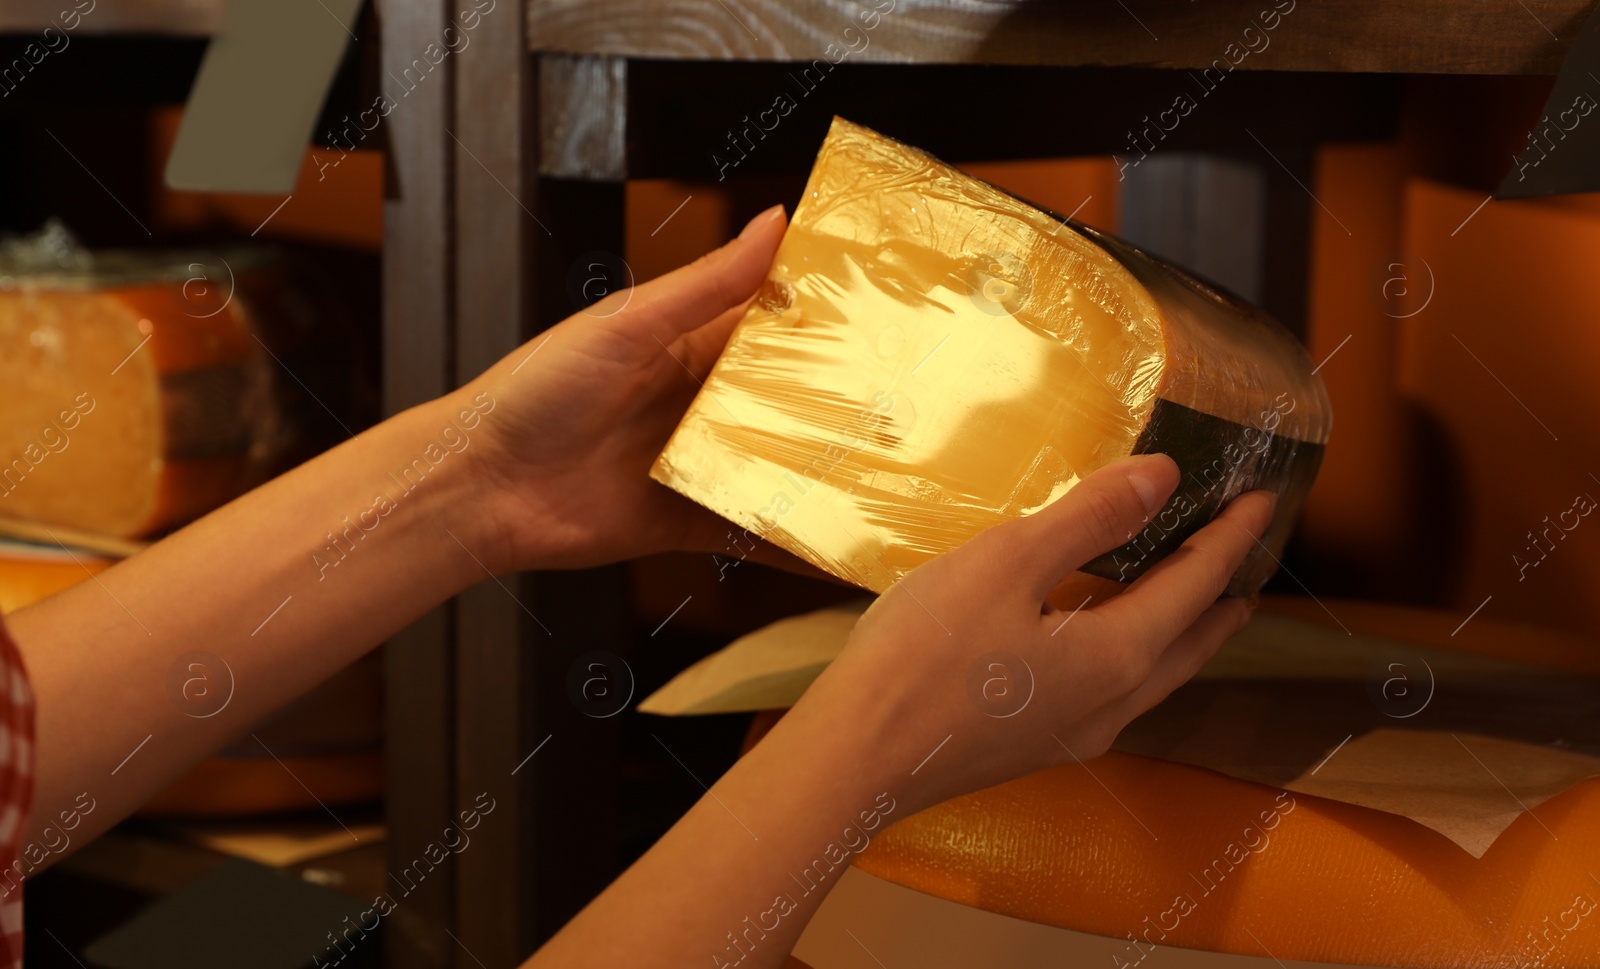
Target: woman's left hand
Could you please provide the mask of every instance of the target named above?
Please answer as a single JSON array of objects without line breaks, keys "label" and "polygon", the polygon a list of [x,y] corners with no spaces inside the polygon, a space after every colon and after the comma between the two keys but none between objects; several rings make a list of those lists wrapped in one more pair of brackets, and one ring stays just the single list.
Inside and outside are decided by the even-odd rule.
[{"label": "woman's left hand", "polygon": [[[497,573],[524,569],[585,567],[673,549],[720,551],[729,523],[648,477],[649,471],[769,269],[787,224],[781,205],[754,218],[735,240],[686,266],[644,284],[613,293],[518,348],[450,398],[466,407],[474,396],[491,403],[471,450],[486,529],[487,566]],[[766,546],[757,555],[772,561],[787,557]]]}]

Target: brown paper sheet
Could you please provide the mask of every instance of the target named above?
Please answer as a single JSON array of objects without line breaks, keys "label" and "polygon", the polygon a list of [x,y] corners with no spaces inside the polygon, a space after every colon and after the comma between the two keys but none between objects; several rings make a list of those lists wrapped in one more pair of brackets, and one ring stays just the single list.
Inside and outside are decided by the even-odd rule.
[{"label": "brown paper sheet", "polygon": [[1537,819],[1540,804],[1578,782],[1600,774],[1600,758],[1552,747],[1535,747],[1522,742],[1472,734],[1380,728],[1350,741],[1324,764],[1284,785],[1291,790],[1402,814],[1446,835],[1477,858],[1482,856],[1500,833],[1526,810]]},{"label": "brown paper sheet", "polygon": [[290,819],[213,821],[172,824],[167,829],[183,839],[218,852],[281,868],[343,852],[362,845],[383,841],[387,835],[387,828],[381,823],[356,824],[348,828],[336,823],[331,824],[324,821]]},{"label": "brown paper sheet", "polygon": [[[1234,777],[1397,814],[1436,830],[1478,858],[1517,817],[1578,782],[1600,774],[1600,681],[1503,661],[1343,631],[1261,612],[1244,632],[1230,640],[1197,678],[1124,730],[1115,747],[1127,752],[1208,768]],[[843,646],[859,607],[847,606],[790,619],[750,634],[692,667],[640,705],[645,712],[673,715],[788,707]]]}]

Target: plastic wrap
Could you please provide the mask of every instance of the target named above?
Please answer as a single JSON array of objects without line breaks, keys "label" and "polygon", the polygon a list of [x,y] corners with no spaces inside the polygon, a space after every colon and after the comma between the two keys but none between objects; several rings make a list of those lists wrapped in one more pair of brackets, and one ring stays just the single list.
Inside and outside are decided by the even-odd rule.
[{"label": "plastic wrap", "polygon": [[765,284],[652,470],[653,477],[738,524],[746,534],[730,534],[730,554],[762,537],[857,585],[881,592],[909,570],[999,522],[1038,511],[1097,468],[1129,454],[1162,451],[1185,472],[1178,492],[1143,531],[1084,571],[1130,582],[1245,490],[1268,487],[1280,494],[1276,519],[1262,546],[1236,574],[1231,592],[1253,592],[1269,577],[1316,472],[1332,419],[1327,394],[1300,344],[1262,312],[1103,233],[1040,210],[925,154],[842,119],[835,119]]},{"label": "plastic wrap", "polygon": [[280,314],[280,295],[288,290],[269,253],[259,249],[165,253],[88,252],[54,224],[32,238],[8,241],[0,252],[0,495],[0,516],[60,525],[108,536],[142,536],[205,513],[261,480],[292,439],[270,356],[256,336],[263,318]]}]

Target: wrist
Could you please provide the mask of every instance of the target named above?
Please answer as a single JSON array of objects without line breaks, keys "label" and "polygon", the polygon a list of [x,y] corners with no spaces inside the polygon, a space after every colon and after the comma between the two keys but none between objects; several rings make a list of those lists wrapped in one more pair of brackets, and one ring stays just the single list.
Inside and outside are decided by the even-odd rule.
[{"label": "wrist", "polygon": [[894,821],[936,802],[918,763],[943,737],[931,737],[925,745],[915,724],[915,711],[901,707],[899,690],[874,688],[874,682],[847,669],[830,667],[740,763],[786,790],[835,792],[843,797],[839,808],[873,801],[882,794],[894,801]]},{"label": "wrist", "polygon": [[897,800],[896,819],[924,810],[975,788],[963,766],[964,752],[979,738],[1012,723],[983,716],[972,703],[965,680],[942,677],[931,680],[908,671],[916,664],[927,664],[931,659],[918,644],[893,635],[889,637],[863,620],[845,651],[829,666],[783,720],[810,738],[835,737],[850,749],[835,752],[835,756],[852,765],[861,789],[887,790]]},{"label": "wrist", "polygon": [[380,427],[387,440],[382,450],[388,457],[384,478],[399,500],[416,503],[408,517],[418,530],[434,532],[443,542],[428,542],[441,548],[448,561],[464,561],[456,587],[463,588],[508,569],[505,537],[487,512],[493,477],[484,473],[483,453],[489,449],[484,418],[493,408],[493,399],[469,386],[401,412]]},{"label": "wrist", "polygon": [[797,707],[713,786],[710,794],[718,803],[717,812],[730,814],[759,845],[766,887],[753,893],[765,900],[774,892],[784,893],[803,909],[817,902],[840,877],[844,868],[890,825],[917,811],[910,789],[915,780],[884,756],[874,742],[878,732],[853,718],[820,716],[824,712],[813,708],[810,715]]}]

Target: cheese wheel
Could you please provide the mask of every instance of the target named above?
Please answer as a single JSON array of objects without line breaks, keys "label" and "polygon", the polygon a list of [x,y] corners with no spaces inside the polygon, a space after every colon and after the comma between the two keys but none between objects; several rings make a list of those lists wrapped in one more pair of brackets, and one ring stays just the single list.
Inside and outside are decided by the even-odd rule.
[{"label": "cheese wheel", "polygon": [[1600,778],[1580,783],[1519,817],[1479,860],[1441,835],[1397,815],[1258,785],[1189,766],[1113,752],[1089,763],[1052,769],[953,800],[902,820],[879,835],[854,863],[870,874],[955,902],[1065,928],[1130,940],[1122,965],[1137,963],[1158,944],[1305,961],[1430,969],[1485,969],[1542,964],[1577,969],[1600,968]]},{"label": "cheese wheel", "polygon": [[[1267,488],[1279,493],[1276,522],[1235,578],[1235,592],[1254,592],[1270,574],[1317,468],[1332,419],[1328,396],[1302,347],[1260,310],[1104,234],[1045,212],[896,141],[836,118],[764,284],[652,470],[653,477],[744,527],[850,582],[880,592],[911,569],[1000,521],[1034,513],[1104,464],[1133,453],[1164,451],[1181,466],[1184,481],[1165,509],[1125,546],[1093,562],[1087,571],[1121,581],[1134,580],[1247,488]],[[732,538],[725,555],[742,559],[749,535]]]},{"label": "cheese wheel", "polygon": [[383,794],[383,750],[301,756],[284,755],[277,759],[218,756],[209,758],[139,807],[138,816],[172,818],[233,817],[292,811],[312,811],[319,807],[369,803]]},{"label": "cheese wheel", "polygon": [[13,612],[83,581],[114,564],[112,560],[82,552],[76,553],[76,559],[64,552],[46,549],[33,549],[0,542],[0,615]]},{"label": "cheese wheel", "polygon": [[[254,726],[250,737],[261,735],[272,747],[257,747],[253,738],[205,761],[140,806],[138,815],[158,817],[229,817],[367,803],[383,796],[384,756],[381,746],[381,658],[370,654],[331,677],[285,710]],[[10,613],[86,580],[114,564],[114,560],[86,553],[0,542],[0,614]]]},{"label": "cheese wheel", "polygon": [[199,516],[252,486],[283,447],[285,430],[276,402],[271,359],[254,336],[247,280],[267,286],[269,274],[237,255],[230,264],[218,257],[204,263],[107,258],[116,271],[7,276],[0,288],[0,413],[0,516],[63,525],[116,538],[145,535]]}]

